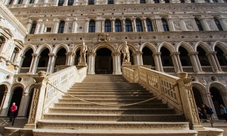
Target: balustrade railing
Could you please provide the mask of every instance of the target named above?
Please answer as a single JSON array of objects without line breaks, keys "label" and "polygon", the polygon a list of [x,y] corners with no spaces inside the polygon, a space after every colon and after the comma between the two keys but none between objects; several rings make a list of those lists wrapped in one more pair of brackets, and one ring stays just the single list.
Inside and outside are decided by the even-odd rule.
[{"label": "balustrade railing", "polygon": [[194,72],[193,66],[182,66],[184,72],[192,72],[190,73]]},{"label": "balustrade railing", "polygon": [[126,67],[126,66],[122,68],[122,74],[124,78],[130,82],[137,83],[141,84],[143,86],[153,93],[157,97],[165,102],[171,107],[175,109],[177,113],[182,114],[184,114],[186,119],[190,122],[191,126],[191,128],[197,127],[201,127],[200,118],[199,120],[197,108],[193,95],[191,84],[191,79],[187,77],[187,73],[181,72],[183,73],[178,73],[178,77],[167,74],[163,72],[156,71],[142,66],[134,67]]}]

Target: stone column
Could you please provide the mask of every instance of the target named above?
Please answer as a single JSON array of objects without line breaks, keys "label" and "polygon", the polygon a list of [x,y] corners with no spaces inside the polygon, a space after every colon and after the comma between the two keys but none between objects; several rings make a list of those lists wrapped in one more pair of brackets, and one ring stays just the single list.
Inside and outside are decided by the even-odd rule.
[{"label": "stone column", "polygon": [[205,55],[207,56],[210,63],[214,72],[220,72],[220,68],[221,69],[218,60],[217,63],[214,57],[216,54],[216,52],[214,51],[211,51]]},{"label": "stone column", "polygon": [[122,18],[122,32],[125,32],[125,18]]},{"label": "stone column", "polygon": [[164,71],[163,68],[161,58],[161,52],[156,52],[155,54],[154,52],[152,56],[154,57],[155,67],[156,70],[159,71],[163,72]]},{"label": "stone column", "polygon": [[32,26],[33,21],[30,19],[29,19],[27,25],[27,29],[29,34],[30,33]]},{"label": "stone column", "polygon": [[111,22],[112,28],[111,26],[112,32],[115,32],[115,19],[113,18],[112,17]]},{"label": "stone column", "polygon": [[23,92],[22,98],[20,104],[20,108],[18,110],[18,115],[16,116],[20,116],[25,117],[26,116],[29,104],[30,96],[28,92]]},{"label": "stone column", "polygon": [[73,20],[72,29],[72,33],[76,33],[77,31],[77,26],[78,28],[77,21],[79,19],[75,18]]},{"label": "stone column", "polygon": [[218,18],[221,25],[223,29],[223,31],[227,31],[227,19],[220,17]]},{"label": "stone column", "polygon": [[40,19],[37,21],[35,32],[35,34],[39,34],[40,28],[41,21],[42,23],[43,21],[44,20]]},{"label": "stone column", "polygon": [[[202,26],[205,32],[206,31],[210,31],[210,29],[209,25],[207,21],[207,18],[203,16],[200,18],[199,18]],[[202,19],[202,17],[203,17],[203,18]]]},{"label": "stone column", "polygon": [[84,31],[87,32],[89,31],[89,19],[86,19]]},{"label": "stone column", "polygon": [[132,28],[133,32],[137,32],[136,22],[136,18],[134,17],[132,17]]},{"label": "stone column", "polygon": [[66,55],[66,65],[73,65],[74,63],[73,64],[74,60],[73,62],[74,59],[73,59],[75,55],[75,53],[71,52],[67,52]]},{"label": "stone column", "polygon": [[[5,90],[4,95],[2,101],[2,105],[1,114],[0,115],[3,116],[7,116],[9,108],[11,105],[10,100],[13,94],[11,93],[13,92],[7,91]],[[7,90],[11,90],[11,86],[6,86],[9,88]]]},{"label": "stone column", "polygon": [[173,58],[172,59],[174,66],[175,72],[178,73],[183,71],[179,56],[180,52],[173,52],[169,55]]},{"label": "stone column", "polygon": [[154,17],[156,19],[154,20],[155,24],[154,27],[156,24],[157,30],[157,31],[162,32],[164,31],[161,19],[161,17],[157,15]]},{"label": "stone column", "polygon": [[101,32],[105,32],[105,20],[103,18],[100,23],[101,23]]},{"label": "stone column", "polygon": [[53,73],[54,71],[55,61],[57,56],[53,53],[49,53],[48,56],[49,54],[49,59],[48,63],[47,67],[48,65],[47,69],[47,73]]},{"label": "stone column", "polygon": [[68,6],[68,0],[65,0],[63,4],[63,6]]},{"label": "stone column", "polygon": [[43,22],[41,25],[40,32],[40,34],[43,34],[45,25],[44,24]]},{"label": "stone column", "polygon": [[142,18],[143,30],[145,32],[147,32],[147,27],[146,18],[144,17]]},{"label": "stone column", "polygon": [[54,22],[56,22],[54,24],[53,33],[58,33],[59,24],[60,20],[58,18],[54,18],[53,21]]},{"label": "stone column", "polygon": [[30,66],[29,73],[33,73],[32,74],[36,73],[37,68],[38,64],[38,63],[40,56],[38,56],[38,54],[33,53],[32,56],[32,60]]},{"label": "stone column", "polygon": [[169,31],[176,31],[175,26],[174,28],[174,24],[172,18],[167,18],[169,19],[166,19],[169,29]]},{"label": "stone column", "polygon": [[122,74],[121,69],[121,63],[120,59],[121,53],[119,52],[114,52],[116,53],[112,53],[113,63],[113,75],[121,75]]},{"label": "stone column", "polygon": [[96,53],[90,52],[88,52],[87,56],[88,54],[88,74],[95,74],[95,59]]},{"label": "stone column", "polygon": [[132,54],[134,59],[134,65],[143,65],[143,61],[142,54],[144,54],[140,51],[137,51]]},{"label": "stone column", "polygon": [[202,70],[200,62],[198,58],[198,52],[191,52],[187,55],[189,55],[191,62],[193,66],[194,72],[199,73],[197,72],[202,72]]},{"label": "stone column", "polygon": [[69,18],[66,18],[65,21],[64,29],[63,33],[68,33],[69,25],[69,20],[70,22]]}]

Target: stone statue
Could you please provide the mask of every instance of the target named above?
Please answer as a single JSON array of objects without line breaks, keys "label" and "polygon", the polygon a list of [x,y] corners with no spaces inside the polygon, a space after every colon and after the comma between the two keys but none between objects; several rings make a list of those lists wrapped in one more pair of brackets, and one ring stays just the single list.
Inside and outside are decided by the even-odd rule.
[{"label": "stone statue", "polygon": [[80,53],[79,63],[86,63],[86,56],[87,48],[87,44],[86,46],[84,41],[83,40],[83,44],[81,48]]},{"label": "stone statue", "polygon": [[123,62],[130,62],[130,55],[129,48],[127,44],[127,41],[125,41],[122,48],[121,52],[123,53]]}]

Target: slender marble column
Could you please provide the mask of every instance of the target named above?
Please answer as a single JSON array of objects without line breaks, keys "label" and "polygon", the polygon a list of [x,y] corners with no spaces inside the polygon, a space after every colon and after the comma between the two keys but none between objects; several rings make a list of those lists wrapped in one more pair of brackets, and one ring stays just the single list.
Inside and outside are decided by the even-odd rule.
[{"label": "slender marble column", "polygon": [[72,52],[68,52],[67,54],[66,52],[66,65],[73,65],[74,63],[73,64],[74,60],[73,62],[74,59],[73,59],[75,55],[76,54]]},{"label": "slender marble column", "polygon": [[29,73],[30,73],[34,74],[36,71],[38,64],[38,63],[40,56],[38,56],[38,54],[33,53],[32,56],[32,61],[30,66]]},{"label": "slender marble column", "polygon": [[191,62],[193,66],[194,72],[199,73],[197,72],[202,72],[201,64],[200,63],[198,59],[198,52],[191,52],[187,55],[189,55]]},{"label": "slender marble column", "polygon": [[96,53],[90,52],[88,52],[87,56],[88,54],[88,74],[95,74],[95,59]]},{"label": "slender marble column", "polygon": [[121,69],[121,64],[120,57],[121,53],[119,52],[114,52],[116,53],[112,53],[113,63],[113,75],[121,75],[122,74]]},{"label": "slender marble column", "polygon": [[134,65],[143,65],[143,60],[142,55],[143,53],[141,51],[137,51],[132,54],[134,58]]},{"label": "slender marble column", "polygon": [[39,34],[41,22],[43,22],[43,20],[41,19],[39,19],[37,25],[36,24],[35,34]]},{"label": "slender marble column", "polygon": [[216,62],[215,63],[214,55],[216,55],[216,52],[214,51],[211,51],[205,55],[207,56],[212,68],[214,72],[219,72],[219,69]]},{"label": "slender marble column", "polygon": [[53,53],[49,53],[48,56],[49,54],[49,59],[48,63],[47,67],[48,65],[47,69],[47,73],[53,73],[54,71],[55,61],[57,56]]},{"label": "slender marble column", "polygon": [[163,68],[161,58],[161,52],[155,52],[157,53],[153,53],[154,60],[155,64],[155,68],[158,72],[159,71],[163,72],[164,71]]},{"label": "slender marble column", "polygon": [[175,72],[178,73],[183,71],[182,68],[180,60],[179,61],[179,56],[180,52],[173,52],[169,55],[173,58],[172,59],[174,66]]},{"label": "slender marble column", "polygon": [[53,33],[58,33],[59,24],[60,20],[58,18],[54,18],[53,21],[54,22],[56,22],[54,24]]},{"label": "slender marble column", "polygon": [[142,18],[143,30],[145,32],[147,32],[147,27],[146,18],[144,17]]},{"label": "slender marble column", "polygon": [[73,20],[72,29],[72,33],[76,33],[77,31],[77,20],[79,19],[75,18]]}]

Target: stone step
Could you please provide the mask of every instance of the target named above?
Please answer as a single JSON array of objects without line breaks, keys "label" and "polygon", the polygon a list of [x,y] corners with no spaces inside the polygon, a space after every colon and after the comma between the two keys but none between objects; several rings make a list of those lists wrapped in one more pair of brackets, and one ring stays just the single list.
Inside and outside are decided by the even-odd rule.
[{"label": "stone step", "polygon": [[51,129],[34,129],[33,132],[34,136],[43,136],[47,134],[48,134],[48,136],[87,136],[197,136],[197,131],[193,130],[170,130],[166,131],[162,129],[163,130],[142,130],[135,128],[136,129],[128,130],[99,130],[89,129],[71,130],[66,130],[66,131]]},{"label": "stone step", "polygon": [[[100,99],[96,98],[92,99],[87,98],[83,100],[85,100],[91,102],[105,103],[109,102],[118,103],[131,103],[140,102],[144,100],[145,99]],[[78,102],[82,101],[78,99],[71,97],[73,98],[65,98],[59,99],[59,103],[70,102]],[[156,99],[152,100],[145,103],[160,103],[163,101],[161,100]]]},{"label": "stone step", "polygon": [[[77,97],[88,100],[139,100],[137,101],[149,99],[154,97],[155,96],[149,97],[151,96],[145,96],[147,95],[143,96],[135,97],[136,96],[132,97],[118,96],[98,96],[100,97],[95,96],[91,95],[93,96],[83,95],[79,95],[81,96],[77,95],[76,96],[72,95],[74,96],[72,97],[73,96],[66,95],[62,96],[62,99],[75,99],[77,98],[72,98],[75,97]],[[155,97],[154,99],[156,99]]]},{"label": "stone step", "polygon": [[75,88],[73,89],[71,88],[67,91],[70,92],[147,92],[152,93],[150,92],[145,89],[108,89],[110,88],[106,89],[94,88],[90,89],[86,88]]},{"label": "stone step", "polygon": [[[102,94],[103,95],[95,94],[90,95],[86,94],[88,95],[84,94],[85,95],[81,94],[73,94],[71,95],[76,97],[83,98],[89,98],[87,97],[91,98],[95,98],[93,97],[98,98],[108,98],[106,97],[111,98],[116,98],[114,99],[123,98],[121,99],[126,98],[131,98],[129,97],[134,98],[142,98],[146,99],[147,97],[147,99],[155,97],[151,94],[126,94],[122,95],[118,94],[104,94],[106,95]],[[70,94],[68,93],[67,93],[65,94]],[[67,95],[66,95],[67,97],[69,96]]]},{"label": "stone step", "polygon": [[76,95],[125,95],[123,96],[131,95],[129,96],[134,95],[152,95],[152,96],[154,95],[148,92],[119,92],[121,91],[117,92],[109,92],[111,91],[107,92],[90,92],[92,91],[86,92],[81,92],[73,91],[75,92],[69,91],[71,92],[67,92],[67,94]]},{"label": "stone step", "polygon": [[120,104],[116,105],[114,105],[108,104],[110,105],[106,105],[102,104],[104,105],[99,104],[101,105],[94,104],[90,103],[92,104],[83,103],[79,104],[71,103],[56,103],[55,102],[54,107],[58,108],[56,107],[66,107],[70,108],[75,107],[73,108],[77,107],[96,108],[112,107],[118,108],[122,107],[139,108],[166,108],[168,107],[167,104],[162,103],[158,104],[150,103],[145,103],[137,105],[126,106],[118,105]]},{"label": "stone step", "polygon": [[72,130],[117,130],[131,130],[135,129],[146,130],[161,130],[165,131],[170,130],[189,130],[189,123],[187,122],[166,122],[168,121],[162,122],[134,122],[128,121],[130,122],[111,121],[84,121],[78,120],[80,121],[70,120],[59,120],[61,121],[55,120],[39,120],[38,123],[38,127],[39,129],[43,128],[48,129],[58,129],[63,130],[61,129]]},{"label": "stone step", "polygon": [[43,119],[48,120],[72,120],[95,121],[136,121],[146,121],[144,122],[153,121],[172,121],[174,122],[179,121],[183,121],[185,120],[183,116],[180,114],[78,114],[72,113],[74,114],[64,113],[47,113],[43,115]]},{"label": "stone step", "polygon": [[61,107],[59,108],[51,108],[49,109],[49,113],[66,113],[73,114],[71,113],[80,114],[113,114],[133,114],[131,113],[138,114],[175,114],[175,110],[171,108],[98,108],[100,109],[94,108],[71,108]]}]

